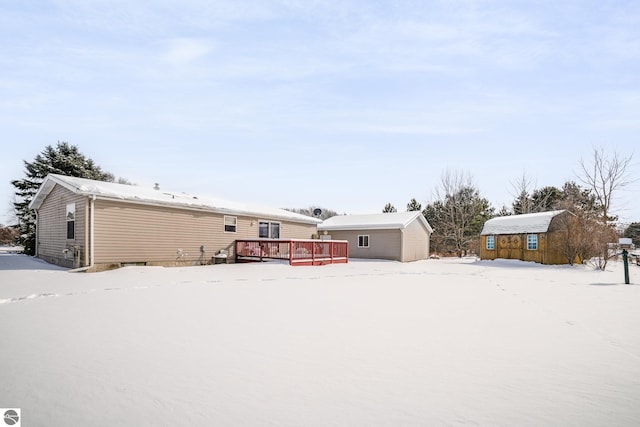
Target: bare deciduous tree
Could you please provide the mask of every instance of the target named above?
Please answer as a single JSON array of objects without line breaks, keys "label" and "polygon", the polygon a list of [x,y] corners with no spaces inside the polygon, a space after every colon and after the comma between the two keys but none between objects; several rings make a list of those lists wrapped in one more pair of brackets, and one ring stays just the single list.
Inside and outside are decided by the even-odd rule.
[{"label": "bare deciduous tree", "polygon": [[535,185],[524,171],[521,178],[516,181],[511,183],[513,191],[512,195],[514,198],[513,206],[512,206],[514,214],[526,214],[534,212],[533,206],[533,202],[531,198],[531,194],[535,186]]},{"label": "bare deciduous tree", "polygon": [[577,178],[592,191],[598,203],[600,222],[601,226],[594,229],[592,235],[594,251],[597,255],[596,266],[602,270],[606,268],[609,252],[609,243],[614,241],[616,237],[615,229],[611,222],[616,219],[610,216],[614,194],[633,182],[628,173],[628,169],[634,155],[624,157],[615,152],[608,154],[601,148],[594,147],[591,160],[586,161],[582,158],[580,162],[581,172]]},{"label": "bare deciduous tree", "polygon": [[524,214],[549,211],[555,208],[558,201],[561,197],[561,190],[552,186],[548,186],[540,188],[536,188],[535,182],[528,177],[524,172],[522,177],[516,181],[511,182],[514,200],[512,204],[512,210],[514,214]]},{"label": "bare deciduous tree", "polygon": [[488,201],[480,197],[479,192],[470,175],[456,171],[446,171],[442,174],[440,186],[434,190],[435,196],[438,200],[425,208],[425,215],[434,228],[434,236],[441,244],[454,249],[458,256],[462,256],[469,248],[472,243],[477,239],[483,223],[491,214],[492,210]]},{"label": "bare deciduous tree", "polygon": [[608,223],[611,219],[609,216],[611,209],[611,204],[615,193],[633,182],[628,175],[628,168],[633,158],[632,154],[626,157],[622,157],[615,151],[609,155],[601,148],[593,148],[592,158],[588,161],[581,159],[580,163],[581,171],[578,177],[580,181],[593,191],[600,206],[602,217],[602,223]]}]

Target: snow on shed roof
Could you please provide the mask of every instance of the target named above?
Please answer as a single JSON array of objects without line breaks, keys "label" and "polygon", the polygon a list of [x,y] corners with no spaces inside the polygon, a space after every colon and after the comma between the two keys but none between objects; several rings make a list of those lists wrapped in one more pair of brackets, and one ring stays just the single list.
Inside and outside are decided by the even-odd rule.
[{"label": "snow on shed roof", "polygon": [[480,235],[532,233],[547,232],[552,219],[556,216],[565,211],[565,209],[545,212],[506,216],[494,218],[486,221]]},{"label": "snow on shed roof", "polygon": [[268,220],[273,218],[303,223],[316,224],[322,221],[318,219],[277,208],[254,205],[224,200],[206,196],[197,196],[184,193],[160,190],[132,185],[128,185],[53,174],[49,174],[44,180],[30,205],[31,209],[38,209],[46,197],[56,184],[60,185],[76,194],[88,196],[95,196],[99,199],[105,199],[147,204],[203,210],[226,214],[243,215],[263,217]]},{"label": "snow on shed roof", "polygon": [[317,226],[319,231],[344,230],[386,229],[404,229],[412,222],[417,219],[422,223],[429,232],[433,231],[421,212],[417,211],[411,212],[350,215],[333,216]]}]

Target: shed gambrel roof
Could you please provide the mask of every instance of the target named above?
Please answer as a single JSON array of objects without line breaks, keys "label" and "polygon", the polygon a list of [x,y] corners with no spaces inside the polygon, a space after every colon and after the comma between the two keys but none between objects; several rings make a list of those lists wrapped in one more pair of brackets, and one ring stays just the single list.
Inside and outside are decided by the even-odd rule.
[{"label": "shed gambrel roof", "polygon": [[420,211],[414,211],[412,212],[371,214],[349,215],[343,215],[331,217],[318,226],[318,231],[347,230],[403,229],[417,219],[430,234],[433,230]]},{"label": "shed gambrel roof", "polygon": [[76,194],[99,199],[119,201],[133,203],[208,211],[225,214],[252,216],[267,219],[277,219],[294,222],[312,224],[317,224],[322,222],[318,219],[277,208],[261,206],[223,200],[207,196],[193,195],[177,192],[158,190],[151,188],[85,179],[54,174],[50,174],[44,180],[29,207],[37,210],[55,186],[59,185]]},{"label": "shed gambrel roof", "polygon": [[567,210],[554,210],[554,211],[498,217],[486,221],[482,230],[481,235],[495,235],[510,234],[533,233],[547,232],[552,219]]}]

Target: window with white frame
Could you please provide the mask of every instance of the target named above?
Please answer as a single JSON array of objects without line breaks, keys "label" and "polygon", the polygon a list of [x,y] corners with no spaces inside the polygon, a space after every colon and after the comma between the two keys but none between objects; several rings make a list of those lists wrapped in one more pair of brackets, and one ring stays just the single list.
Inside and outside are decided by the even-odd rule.
[{"label": "window with white frame", "polygon": [[527,235],[527,249],[530,250],[537,250],[538,248],[538,235],[536,234],[531,234]]},{"label": "window with white frame", "polygon": [[276,222],[263,221],[259,221],[258,230],[259,238],[263,238],[280,239],[280,223]]},{"label": "window with white frame", "polygon": [[489,250],[494,250],[495,248],[495,236],[491,235],[486,237],[486,249]]},{"label": "window with white frame", "polygon": [[358,235],[358,247],[361,248],[368,248],[369,246],[369,235]]},{"label": "window with white frame", "polygon": [[66,231],[67,229],[66,238],[69,239],[75,239],[75,203],[71,203],[66,205]]},{"label": "window with white frame", "polygon": [[224,230],[225,232],[234,233],[237,231],[237,217],[233,216],[224,216]]}]

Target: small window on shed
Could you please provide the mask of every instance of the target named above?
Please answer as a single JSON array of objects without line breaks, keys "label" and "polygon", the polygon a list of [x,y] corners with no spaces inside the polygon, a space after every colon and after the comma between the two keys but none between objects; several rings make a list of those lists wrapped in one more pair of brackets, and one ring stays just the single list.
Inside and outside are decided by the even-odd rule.
[{"label": "small window on shed", "polygon": [[527,249],[530,250],[537,250],[538,248],[538,235],[536,234],[531,234],[527,235]]},{"label": "small window on shed", "polygon": [[226,232],[235,233],[237,230],[237,217],[233,216],[224,216],[224,231]]},{"label": "small window on shed", "polygon": [[75,239],[75,203],[71,203],[66,205],[66,215],[67,235],[67,239]]},{"label": "small window on shed", "polygon": [[369,246],[369,235],[359,235],[358,238],[358,247],[363,248],[368,248]]},{"label": "small window on shed", "polygon": [[492,235],[486,237],[486,249],[489,250],[494,250],[495,248],[495,237]]}]

